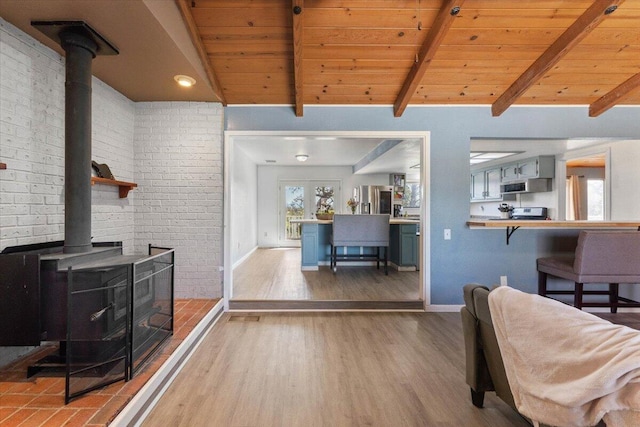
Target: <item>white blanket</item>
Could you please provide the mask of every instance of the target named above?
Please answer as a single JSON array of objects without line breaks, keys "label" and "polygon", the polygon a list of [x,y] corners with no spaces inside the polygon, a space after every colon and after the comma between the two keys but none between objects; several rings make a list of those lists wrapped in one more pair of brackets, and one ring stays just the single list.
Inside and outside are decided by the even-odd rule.
[{"label": "white blanket", "polygon": [[489,306],[508,380],[518,411],[535,421],[556,426],[593,426],[603,417],[608,427],[619,426],[640,426],[640,331],[608,322],[593,315],[544,297],[524,293],[508,287],[498,287],[489,294]]}]

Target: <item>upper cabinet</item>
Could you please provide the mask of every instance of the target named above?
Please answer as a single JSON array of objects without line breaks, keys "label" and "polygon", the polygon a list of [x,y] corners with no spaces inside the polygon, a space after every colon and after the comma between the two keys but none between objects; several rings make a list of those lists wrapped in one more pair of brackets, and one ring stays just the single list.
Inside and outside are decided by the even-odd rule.
[{"label": "upper cabinet", "polygon": [[[496,167],[494,168],[473,172],[471,174],[470,193],[471,201],[503,201],[503,196],[500,191],[501,177],[501,167]],[[511,196],[509,200],[513,200],[513,196]]]},{"label": "upper cabinet", "polygon": [[[515,200],[515,195],[516,191],[509,191],[510,194],[504,194],[501,190],[501,184],[519,182],[535,178],[553,178],[555,173],[555,156],[538,156],[507,164],[494,166],[494,167],[471,172],[470,191],[470,201],[500,201]],[[519,191],[517,192],[549,191],[538,189],[530,191]],[[550,182],[546,184],[550,187]]]},{"label": "upper cabinet", "polygon": [[555,156],[539,156],[532,158],[523,160],[502,166],[502,176],[501,180],[503,183],[535,178],[553,178],[555,171]]}]

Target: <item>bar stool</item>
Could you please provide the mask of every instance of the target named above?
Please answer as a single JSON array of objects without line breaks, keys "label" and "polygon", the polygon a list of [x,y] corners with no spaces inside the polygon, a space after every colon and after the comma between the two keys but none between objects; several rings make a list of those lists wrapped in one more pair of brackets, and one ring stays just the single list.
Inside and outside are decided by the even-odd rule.
[{"label": "bar stool", "polygon": [[[640,302],[619,296],[619,284],[640,284],[640,231],[588,231],[584,230],[579,233],[578,241],[574,256],[562,256],[541,258],[537,259],[538,281],[538,293],[543,296],[569,294],[574,296],[574,307],[581,309],[585,307],[609,307],[612,314],[617,312],[618,307],[640,307]],[[548,275],[573,281],[575,285],[573,290],[547,290],[547,279]],[[608,295],[608,301],[596,302],[583,302],[583,295]],[[584,284],[604,284],[609,284],[608,290],[584,290]]]}]

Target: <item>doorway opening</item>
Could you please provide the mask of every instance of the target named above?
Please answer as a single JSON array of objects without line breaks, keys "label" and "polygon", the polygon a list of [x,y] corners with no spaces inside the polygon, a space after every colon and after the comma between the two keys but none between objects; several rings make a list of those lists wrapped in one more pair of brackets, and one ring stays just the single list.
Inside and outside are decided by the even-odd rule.
[{"label": "doorway opening", "polygon": [[559,200],[564,200],[565,219],[581,221],[588,220],[609,220],[610,216],[609,189],[609,181],[610,171],[608,167],[609,161],[609,149],[603,151],[577,155],[566,158],[565,163],[566,179],[564,187],[564,197]]},{"label": "doorway opening", "polygon": [[[346,286],[344,274],[323,275],[328,266],[317,272],[301,271],[298,231],[287,223],[287,216],[295,215],[312,218],[317,210],[331,205],[336,213],[348,213],[347,199],[353,196],[355,187],[369,184],[373,178],[388,180],[391,174],[410,170],[413,175],[412,190],[421,192],[413,197],[421,202],[414,210],[418,230],[429,230],[429,134],[424,132],[294,132],[226,131],[225,135],[224,252],[224,297],[226,310],[230,309],[230,301],[251,299],[257,301],[278,300],[279,308],[300,308],[300,302],[316,302],[322,300],[349,304],[366,298],[367,302],[392,302],[400,298],[397,293],[408,282],[412,287],[410,291],[413,308],[423,308],[430,304],[429,261],[429,232],[418,235],[419,254],[417,271],[395,274],[396,285],[385,286],[392,294],[376,294],[375,283],[381,284],[380,276],[364,277],[377,270],[369,268],[354,269],[347,280],[356,285]],[[249,272],[254,283],[257,277],[270,290],[293,284],[297,286],[285,294],[243,296],[236,279],[243,280],[240,267],[255,261]],[[296,158],[304,152],[305,162]],[[398,159],[404,161],[407,165],[398,164]],[[381,307],[370,303],[371,308]]]}]

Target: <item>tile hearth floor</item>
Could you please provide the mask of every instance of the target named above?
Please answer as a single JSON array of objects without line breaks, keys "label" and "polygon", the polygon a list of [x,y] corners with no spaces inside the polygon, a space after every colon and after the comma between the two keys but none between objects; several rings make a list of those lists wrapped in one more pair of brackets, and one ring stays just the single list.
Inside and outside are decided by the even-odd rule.
[{"label": "tile hearth floor", "polygon": [[174,324],[174,334],[132,380],[126,382],[120,381],[82,396],[65,405],[64,400],[65,380],[64,376],[37,376],[26,378],[27,366],[52,351],[52,346],[44,346],[13,363],[0,369],[0,427],[35,427],[84,426],[90,427],[107,426],[145,384],[219,300],[215,299],[175,299]]}]

